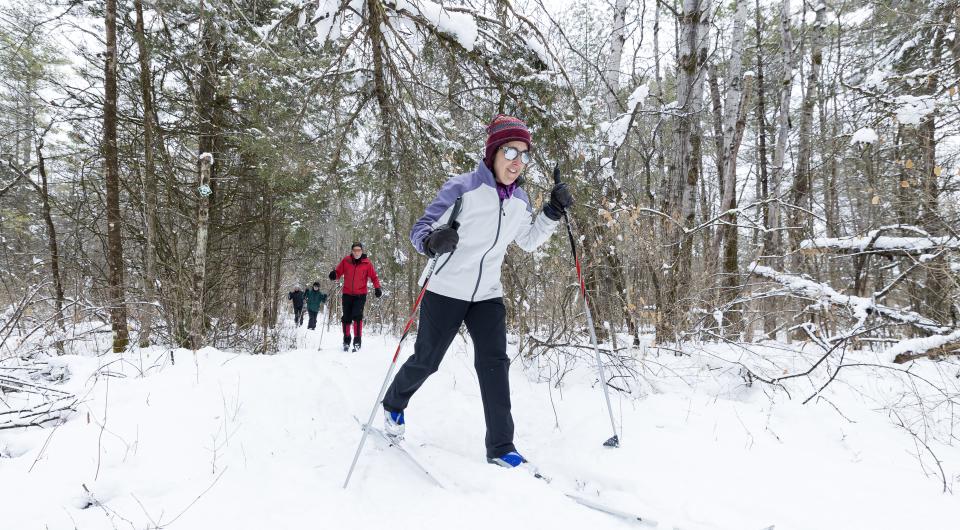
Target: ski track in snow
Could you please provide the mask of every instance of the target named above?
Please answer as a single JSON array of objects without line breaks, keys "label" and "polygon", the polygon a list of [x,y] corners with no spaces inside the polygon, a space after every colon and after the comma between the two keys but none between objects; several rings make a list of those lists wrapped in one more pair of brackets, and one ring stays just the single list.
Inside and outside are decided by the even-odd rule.
[{"label": "ski track in snow", "polygon": [[[775,523],[777,530],[824,529],[956,529],[957,496],[940,493],[940,479],[923,475],[911,438],[874,409],[889,386],[882,381],[834,385],[825,393],[854,423],[850,423],[824,402],[803,406],[779,393],[773,405],[761,385],[747,388],[733,370],[716,370],[716,359],[659,355],[655,364],[670,367],[653,378],[659,391],[634,400],[612,395],[623,446],[616,450],[600,446],[611,433],[603,401],[588,365],[567,375],[562,389],[551,389],[561,428],[557,429],[548,386],[515,362],[511,374],[517,448],[554,482],[549,485],[523,473],[485,463],[483,417],[470,346],[458,337],[440,368],[415,397],[407,410],[407,443],[448,488],[438,488],[380,441],[368,439],[348,490],[341,487],[361,434],[354,416],[366,420],[398,339],[367,333],[361,353],[342,353],[337,332],[324,332],[324,347],[318,352],[319,332],[298,331],[299,349],[272,356],[237,355],[208,348],[196,353],[177,349],[173,366],[167,350],[151,349],[127,354],[109,367],[113,376],[90,377],[96,369],[118,357],[68,356],[57,359],[70,367],[73,376],[61,387],[85,398],[77,413],[60,427],[0,432],[0,529],[95,529],[164,527],[174,529],[357,528],[479,529],[502,528],[607,529],[634,528],[638,525],[588,509],[563,496],[564,490],[660,522],[659,528],[690,530],[758,530]],[[960,462],[958,447],[935,445],[945,469],[956,475]],[[412,353],[412,336],[398,363]]]}]

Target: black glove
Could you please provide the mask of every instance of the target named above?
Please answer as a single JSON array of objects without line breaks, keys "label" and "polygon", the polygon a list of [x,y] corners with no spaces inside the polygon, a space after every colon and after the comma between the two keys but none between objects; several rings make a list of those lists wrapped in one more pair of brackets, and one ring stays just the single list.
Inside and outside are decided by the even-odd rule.
[{"label": "black glove", "polygon": [[374,289],[375,295],[376,298],[380,298],[382,296],[382,292],[381,288],[377,287]]},{"label": "black glove", "polygon": [[337,271],[333,270],[328,274],[329,279],[335,281],[336,279],[336,272]]},{"label": "black glove", "polygon": [[445,226],[430,233],[425,239],[423,243],[424,250],[427,256],[431,258],[454,251],[459,240],[459,234],[455,229],[448,226]]},{"label": "black glove", "polygon": [[549,202],[544,206],[543,210],[544,214],[551,219],[557,221],[562,217],[565,210],[569,207],[573,205],[574,201],[572,196],[566,183],[561,182],[555,185],[552,190]]}]

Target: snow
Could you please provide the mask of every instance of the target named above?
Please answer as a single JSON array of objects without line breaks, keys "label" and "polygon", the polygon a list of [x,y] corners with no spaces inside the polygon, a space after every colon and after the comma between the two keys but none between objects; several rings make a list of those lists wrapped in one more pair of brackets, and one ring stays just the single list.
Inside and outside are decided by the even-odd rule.
[{"label": "snow", "polygon": [[611,122],[604,122],[601,126],[601,130],[605,131],[609,145],[617,147],[623,144],[629,131],[629,127],[634,113],[637,107],[643,104],[649,93],[649,88],[645,85],[640,85],[633,90],[629,97],[626,112],[622,114]]},{"label": "snow", "polygon": [[848,27],[861,25],[872,17],[873,13],[873,6],[864,6],[852,12],[845,14],[840,17],[840,21],[842,25]]},{"label": "snow", "polygon": [[806,277],[780,272],[770,267],[757,265],[754,261],[748,267],[752,274],[771,279],[784,286],[790,293],[817,301],[824,305],[831,304],[849,308],[853,316],[857,321],[853,327],[840,335],[835,339],[844,338],[850,336],[863,328],[868,317],[875,312],[879,315],[903,323],[907,323],[928,332],[941,332],[945,329],[934,321],[914,312],[878,304],[871,298],[848,295],[844,295],[825,283],[818,283]]},{"label": "snow", "polygon": [[960,329],[945,335],[936,335],[903,340],[899,342],[887,350],[887,354],[891,359],[895,356],[902,353],[923,353],[960,340]]},{"label": "snow", "polygon": [[429,0],[397,0],[397,10],[406,10],[424,17],[434,27],[441,32],[453,36],[461,46],[468,51],[473,51],[478,37],[478,30],[476,22],[472,15],[465,13],[448,11],[441,5]]},{"label": "snow", "polygon": [[865,236],[851,236],[836,238],[817,238],[801,241],[800,249],[810,249],[825,248],[864,251],[868,249],[911,252],[915,253],[945,247],[956,248],[960,247],[960,240],[950,236],[905,237],[893,236],[876,236],[876,231],[871,231]]},{"label": "snow", "polygon": [[887,85],[887,80],[894,74],[887,69],[883,68],[879,68],[871,71],[862,84],[864,88],[876,90],[884,90]]},{"label": "snow", "polygon": [[898,106],[895,111],[896,117],[899,122],[906,125],[918,125],[923,118],[934,112],[935,108],[935,100],[929,96],[920,96],[905,95],[896,97],[896,102]]},{"label": "snow", "polygon": [[871,144],[876,143],[878,139],[878,135],[874,129],[865,127],[857,130],[852,136],[851,141],[851,145],[854,145],[858,143]]},{"label": "snow", "polygon": [[317,8],[312,20],[315,24],[318,41],[323,43],[329,40],[335,40],[340,37],[339,16],[338,12],[340,3],[338,0],[319,0],[317,4]]},{"label": "snow", "polygon": [[639,85],[631,94],[628,100],[628,112],[632,113],[636,108],[639,105],[646,99],[649,93],[649,87],[646,85]]},{"label": "snow", "polygon": [[[644,385],[631,396],[612,394],[622,448],[602,448],[610,427],[591,364],[573,364],[558,388],[542,380],[552,363],[516,360],[510,372],[517,447],[555,479],[550,486],[525,474],[485,464],[483,417],[469,343],[458,336],[441,368],[422,388],[407,409],[407,440],[449,488],[437,489],[381,443],[369,438],[348,489],[340,488],[361,435],[353,416],[367,418],[398,339],[373,333],[375,325],[369,323],[362,354],[341,354],[335,325],[323,332],[296,331],[297,347],[276,356],[257,356],[206,349],[173,351],[160,348],[100,356],[70,355],[56,359],[74,375],[60,386],[84,400],[70,420],[56,428],[0,432],[0,499],[3,503],[3,528],[99,529],[168,527],[177,530],[343,528],[488,529],[492,528],[623,529],[636,527],[576,504],[563,495],[562,488],[658,520],[661,529],[708,530],[759,530],[775,523],[777,530],[836,529],[955,529],[959,497],[942,494],[939,478],[924,475],[912,437],[892,423],[883,409],[915,391],[892,370],[844,372],[845,384],[832,385],[807,406],[768,385],[746,386],[737,365],[744,353],[720,344],[679,357],[645,346]],[[755,346],[760,354],[750,369],[768,378],[806,369],[820,351],[788,352],[783,345]],[[956,490],[960,449],[928,439],[947,472],[948,484]],[[813,385],[804,378],[783,381],[793,394],[806,398]],[[869,352],[848,352],[850,362],[878,362]],[[918,374],[930,375],[931,365],[917,365]],[[411,353],[410,339],[399,361]]]},{"label": "snow", "polygon": [[547,68],[554,68],[554,62],[547,50],[539,40],[533,37],[525,37],[525,43],[527,48],[534,52],[543,64],[547,66]]}]

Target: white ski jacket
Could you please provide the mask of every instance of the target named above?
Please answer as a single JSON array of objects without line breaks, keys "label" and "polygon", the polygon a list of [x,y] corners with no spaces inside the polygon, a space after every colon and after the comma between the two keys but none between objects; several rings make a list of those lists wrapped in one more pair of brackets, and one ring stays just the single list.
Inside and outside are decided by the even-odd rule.
[{"label": "white ski jacket", "polygon": [[[529,198],[521,188],[515,188],[511,197],[501,201],[492,172],[481,160],[476,170],[451,178],[443,185],[436,198],[427,208],[424,214],[414,225],[411,232],[411,241],[418,252],[424,253],[423,240],[434,230],[447,223],[457,198],[462,197],[460,214],[456,220],[459,224],[459,241],[456,249],[451,253],[440,255],[427,290],[448,297],[470,301],[479,301],[503,296],[503,290],[500,278],[503,259],[509,243],[515,242],[525,251],[532,252],[549,238],[559,223],[540,213],[534,217]],[[419,282],[421,287],[429,270],[429,263],[421,275]]]}]

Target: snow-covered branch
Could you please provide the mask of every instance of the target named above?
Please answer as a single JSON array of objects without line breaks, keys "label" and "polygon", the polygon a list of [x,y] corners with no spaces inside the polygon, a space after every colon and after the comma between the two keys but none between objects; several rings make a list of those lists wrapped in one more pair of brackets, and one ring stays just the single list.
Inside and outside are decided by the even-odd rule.
[{"label": "snow-covered branch", "polygon": [[893,356],[893,362],[900,364],[917,358],[956,354],[960,353],[960,330],[955,330],[950,333],[938,335],[908,339],[901,341],[888,349],[887,353]]},{"label": "snow-covered branch", "polygon": [[[869,232],[864,236],[853,236],[834,238],[818,238],[801,241],[800,250],[805,253],[820,253],[829,251],[838,252],[872,252],[891,255],[918,254],[928,253],[945,248],[956,250],[960,249],[960,239],[954,236],[932,236],[915,227],[903,226],[886,226]],[[899,230],[913,232],[919,236],[887,236],[882,234],[892,230]]]},{"label": "snow-covered branch", "polygon": [[863,297],[841,294],[825,283],[819,283],[807,278],[777,271],[769,267],[759,265],[753,263],[748,267],[752,274],[771,280],[785,287],[785,295],[815,300],[819,302],[848,308],[860,326],[872,314],[896,322],[912,326],[924,332],[934,334],[947,333],[952,329],[942,326],[937,322],[914,312],[878,304],[872,299]]}]

